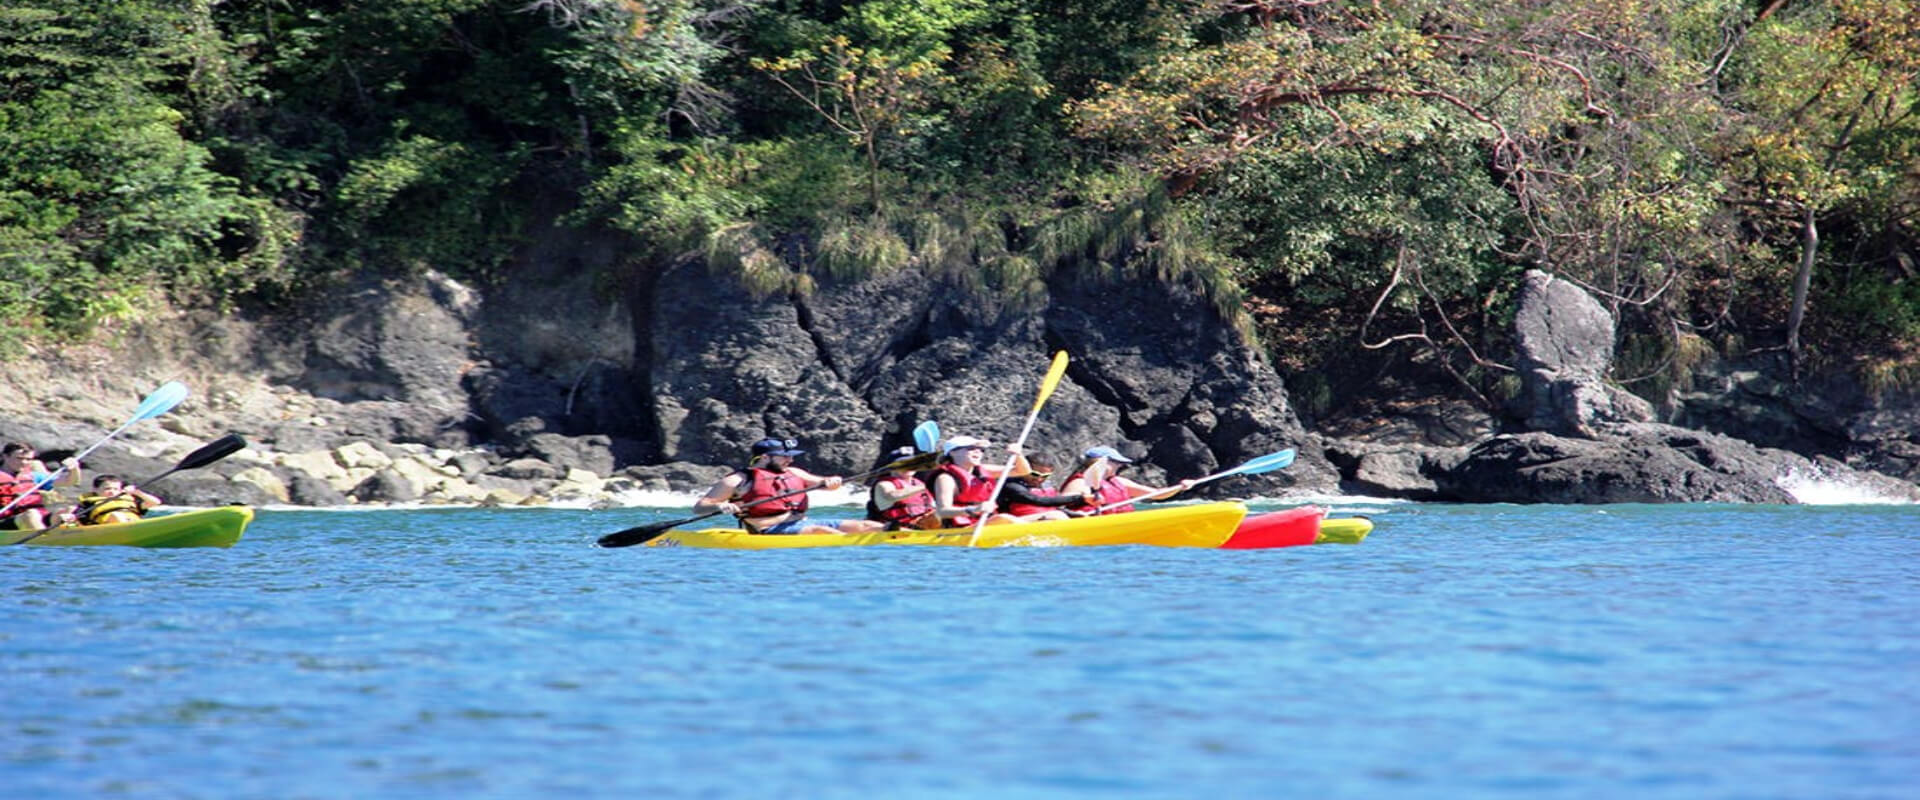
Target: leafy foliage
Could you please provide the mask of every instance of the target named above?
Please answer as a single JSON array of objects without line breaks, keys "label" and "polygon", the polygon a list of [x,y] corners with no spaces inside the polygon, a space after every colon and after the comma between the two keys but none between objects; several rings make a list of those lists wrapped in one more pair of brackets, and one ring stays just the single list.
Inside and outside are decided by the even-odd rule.
[{"label": "leafy foliage", "polygon": [[24,0],[0,15],[0,323],[36,336],[71,336],[163,297],[178,302],[274,301],[345,271],[435,268],[476,279],[512,281],[515,254],[533,226],[555,218],[630,236],[635,271],[693,255],[758,292],[807,291],[817,275],[846,278],[908,268],[959,276],[982,291],[1037,297],[1059,270],[1131,271],[1200,282],[1222,312],[1353,330],[1312,340],[1417,350],[1490,397],[1511,381],[1490,353],[1521,270],[1544,268],[1593,288],[1621,317],[1630,361],[1667,372],[1647,385],[1678,385],[1707,346],[1803,349],[1810,354],[1891,346],[1919,337],[1920,9],[1899,0],[1563,2],[1359,0],[394,0],[387,2]]}]

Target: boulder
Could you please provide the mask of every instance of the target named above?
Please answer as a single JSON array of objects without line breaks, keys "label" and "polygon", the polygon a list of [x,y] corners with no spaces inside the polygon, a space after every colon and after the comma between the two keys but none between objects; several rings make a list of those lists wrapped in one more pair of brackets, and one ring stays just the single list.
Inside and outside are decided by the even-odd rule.
[{"label": "boulder", "polygon": [[1742,502],[1747,503],[1796,503],[1782,483],[1798,469],[1811,469],[1811,462],[1789,452],[1759,448],[1736,439],[1664,425],[1647,423],[1610,429],[1610,435],[1598,440],[1567,438],[1539,432],[1496,436],[1471,448],[1458,466],[1436,481],[1445,499],[1464,502],[1582,503]]},{"label": "boulder", "polygon": [[567,436],[551,433],[536,433],[527,438],[518,455],[537,459],[564,468],[585,470],[597,474],[611,474],[615,468],[615,459],[611,446],[611,438],[603,435]]},{"label": "boulder", "polygon": [[537,459],[525,458],[518,458],[506,462],[488,471],[485,476],[495,476],[524,481],[546,481],[559,480],[567,474],[562,468]]},{"label": "boulder", "polygon": [[1447,498],[1441,489],[1441,480],[1465,460],[1469,451],[1466,447],[1435,447],[1411,443],[1379,444],[1357,441],[1336,441],[1326,447],[1327,458],[1340,469],[1340,485],[1343,491],[1364,495],[1404,498],[1414,500],[1438,500]]},{"label": "boulder", "polygon": [[1514,325],[1518,362],[1525,388],[1519,413],[1530,429],[1566,435],[1592,436],[1595,426],[1619,423],[1647,422],[1653,419],[1652,404],[1604,380],[1614,357],[1615,321],[1609,312],[1582,288],[1537,270],[1528,270],[1520,292]]},{"label": "boulder", "polygon": [[284,504],[290,502],[290,491],[285,482],[272,471],[262,467],[250,467],[230,477],[229,480],[237,484],[249,484],[257,488],[276,503]]},{"label": "boulder", "polygon": [[289,499],[292,503],[306,506],[325,507],[345,505],[350,502],[349,497],[326,480],[303,472],[293,471],[286,481]]},{"label": "boulder", "polygon": [[418,488],[402,474],[391,468],[385,468],[377,471],[352,489],[349,496],[361,503],[409,503],[418,500],[420,496]]},{"label": "boulder", "polygon": [[314,306],[297,336],[308,343],[304,366],[295,383],[306,392],[343,404],[336,429],[357,437],[383,440],[467,444],[463,426],[470,408],[462,377],[473,362],[471,326],[479,305],[479,294],[459,283],[431,270],[415,278],[389,281],[364,281],[344,288]]},{"label": "boulder", "polygon": [[635,482],[639,488],[655,491],[703,492],[731,471],[732,467],[694,464],[687,462],[674,462],[660,465],[631,466],[624,469],[618,474]]}]

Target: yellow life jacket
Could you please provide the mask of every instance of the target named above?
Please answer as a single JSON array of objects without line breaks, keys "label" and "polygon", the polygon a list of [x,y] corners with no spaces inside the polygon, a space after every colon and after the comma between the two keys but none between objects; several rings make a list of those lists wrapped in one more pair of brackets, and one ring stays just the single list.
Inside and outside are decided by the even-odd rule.
[{"label": "yellow life jacket", "polygon": [[82,525],[92,525],[138,521],[145,510],[135,498],[123,494],[117,496],[104,498],[98,495],[83,495],[79,501],[80,512],[79,519]]}]

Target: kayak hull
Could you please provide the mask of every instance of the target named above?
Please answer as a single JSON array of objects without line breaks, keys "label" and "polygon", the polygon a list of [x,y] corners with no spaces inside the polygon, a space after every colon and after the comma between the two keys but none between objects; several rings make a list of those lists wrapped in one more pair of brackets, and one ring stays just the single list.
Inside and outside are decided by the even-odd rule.
[{"label": "kayak hull", "polygon": [[1315,543],[1359,544],[1374,528],[1372,521],[1365,517],[1346,517],[1348,518],[1327,519],[1322,521]]},{"label": "kayak hull", "polygon": [[1325,543],[1355,544],[1363,540],[1373,527],[1371,521],[1364,517],[1326,519],[1327,509],[1315,506],[1303,506],[1298,508],[1248,516],[1221,547],[1225,549],[1265,549]]},{"label": "kayak hull", "polygon": [[[1195,504],[1092,517],[985,526],[972,547],[1149,545],[1173,547],[1218,547],[1228,539],[1247,513],[1244,505],[1236,502]],[[672,530],[644,544],[650,547],[684,547],[757,550],[882,545],[931,546],[970,546],[971,529],[941,529],[929,531],[894,531],[859,534],[812,534],[778,535],[751,534],[741,529]]]},{"label": "kayak hull", "polygon": [[134,522],[62,528],[44,533],[24,542],[27,546],[93,546],[108,545],[153,548],[230,547],[239,540],[254,516],[254,510],[242,505],[147,517]]}]

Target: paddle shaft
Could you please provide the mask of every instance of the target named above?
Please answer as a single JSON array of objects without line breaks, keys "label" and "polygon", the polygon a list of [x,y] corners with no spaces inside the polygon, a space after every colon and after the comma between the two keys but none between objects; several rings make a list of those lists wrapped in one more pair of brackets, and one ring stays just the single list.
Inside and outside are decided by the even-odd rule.
[{"label": "paddle shaft", "polygon": [[[999,494],[1020,457],[1020,451],[1031,431],[1041,410],[1064,374],[1069,359],[1065,350],[1056,352],[1050,367],[1042,382],[1038,395],[1017,439],[1011,448],[1012,452],[996,479],[987,501],[995,505]],[[975,521],[969,537],[968,547],[974,546],[986,522],[997,513],[997,508],[990,508]]]},{"label": "paddle shaft", "polygon": [[1165,487],[1122,501],[1098,507],[1091,513],[1098,514],[1137,501],[1143,501],[1173,491],[1187,490],[1204,483],[1238,474],[1257,474],[1285,467],[1292,463],[1294,450],[1288,449],[1252,459],[1231,469],[1211,474],[1195,480],[1183,488],[1176,486]]}]

